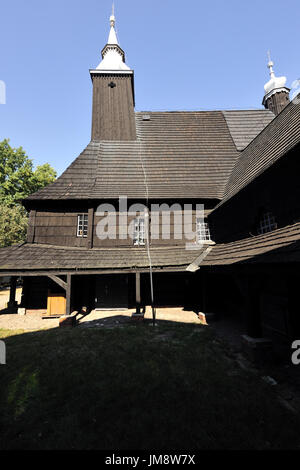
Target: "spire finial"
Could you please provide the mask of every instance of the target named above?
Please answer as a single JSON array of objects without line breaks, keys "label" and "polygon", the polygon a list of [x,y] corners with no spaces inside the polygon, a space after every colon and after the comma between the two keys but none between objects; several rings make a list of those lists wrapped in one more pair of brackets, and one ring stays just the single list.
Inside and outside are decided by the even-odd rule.
[{"label": "spire finial", "polygon": [[110,17],[110,23],[111,27],[114,27],[115,25],[115,8],[114,3],[113,1],[112,8],[112,15]]},{"label": "spire finial", "polygon": [[102,55],[102,60],[98,66],[96,70],[121,70],[125,71],[130,69],[125,62],[125,56],[124,52],[120,47],[118,42],[117,35],[115,29],[115,2],[113,2],[112,7],[112,13],[110,17],[110,30],[108,40],[106,44],[101,53]]},{"label": "spire finial", "polygon": [[270,71],[270,75],[272,78],[275,77],[275,74],[273,70],[274,63],[273,62],[271,59],[270,51],[268,49],[268,53],[267,51],[269,61],[268,63],[268,67]]}]

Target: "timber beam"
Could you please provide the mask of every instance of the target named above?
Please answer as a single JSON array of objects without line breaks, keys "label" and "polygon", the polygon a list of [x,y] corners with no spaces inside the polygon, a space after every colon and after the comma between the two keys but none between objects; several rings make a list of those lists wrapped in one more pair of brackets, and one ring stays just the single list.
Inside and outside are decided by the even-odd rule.
[{"label": "timber beam", "polygon": [[67,316],[71,315],[71,286],[72,278],[71,274],[68,274],[67,277],[67,281],[66,298],[66,314]]},{"label": "timber beam", "polygon": [[55,275],[49,275],[48,273],[47,277],[48,277],[61,287],[66,291],[67,289],[67,283],[57,276]]},{"label": "timber beam", "polygon": [[[41,277],[44,276],[48,277],[51,275],[60,276],[65,275],[85,275],[120,274],[128,274],[137,272],[137,269],[135,267],[130,269],[107,269],[97,270],[93,269],[89,270],[64,270],[42,271],[37,270],[35,271],[10,271],[0,272],[0,276],[6,277],[7,276],[28,277],[37,276]],[[186,265],[182,267],[168,268],[153,268],[152,271],[156,273],[160,273],[161,272],[166,273],[177,272],[186,273]],[[143,273],[149,273],[149,268],[140,268],[138,272]]]}]

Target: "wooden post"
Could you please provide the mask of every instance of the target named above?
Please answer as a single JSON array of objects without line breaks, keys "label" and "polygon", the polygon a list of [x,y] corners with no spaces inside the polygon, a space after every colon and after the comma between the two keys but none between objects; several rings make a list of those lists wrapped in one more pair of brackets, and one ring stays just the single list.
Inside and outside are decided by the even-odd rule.
[{"label": "wooden post", "polygon": [[88,213],[88,249],[93,248],[93,238],[94,220],[94,208],[89,208]]},{"label": "wooden post", "polygon": [[71,274],[67,274],[67,280],[66,297],[66,315],[70,315],[71,313],[71,282],[72,278]]},{"label": "wooden post", "polygon": [[11,277],[10,280],[10,293],[9,302],[8,304],[9,308],[14,307],[17,305],[16,298],[16,284],[17,278],[15,277]]},{"label": "wooden post", "polygon": [[140,273],[138,272],[136,272],[136,314],[140,314],[141,304],[141,297],[140,280]]},{"label": "wooden post", "polygon": [[20,305],[21,308],[25,308],[27,304],[28,290],[28,282],[29,278],[25,277],[23,277],[22,288],[21,300]]}]

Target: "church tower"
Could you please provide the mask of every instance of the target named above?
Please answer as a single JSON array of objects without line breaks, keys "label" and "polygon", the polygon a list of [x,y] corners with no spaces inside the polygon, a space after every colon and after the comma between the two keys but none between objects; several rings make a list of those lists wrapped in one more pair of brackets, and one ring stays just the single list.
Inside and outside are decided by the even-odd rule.
[{"label": "church tower", "polygon": [[102,60],[96,69],[90,70],[90,73],[93,84],[92,136],[92,140],[102,140],[125,141],[136,140],[136,131],[134,105],[134,72],[125,64],[125,54],[119,45],[115,29],[115,23],[114,6],[110,20],[110,31],[107,43],[101,52],[102,56]]},{"label": "church tower", "polygon": [[289,95],[290,89],[285,86],[286,82],[286,77],[276,77],[273,68],[274,64],[271,60],[269,55],[268,67],[270,71],[270,80],[264,85],[265,93],[262,103],[266,109],[268,109],[277,115],[284,109],[289,102]]}]

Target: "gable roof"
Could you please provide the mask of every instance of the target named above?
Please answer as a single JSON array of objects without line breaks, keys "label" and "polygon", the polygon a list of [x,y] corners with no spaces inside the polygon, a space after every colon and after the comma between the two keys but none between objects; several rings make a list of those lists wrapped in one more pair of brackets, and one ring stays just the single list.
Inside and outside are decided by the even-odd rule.
[{"label": "gable roof", "polygon": [[256,109],[254,110],[238,110],[222,111],[226,121],[230,132],[236,146],[237,150],[242,151],[275,117],[271,111],[267,110]]},{"label": "gable roof", "polygon": [[250,111],[251,119],[246,111],[208,111],[136,112],[137,141],[91,141],[79,156],[54,183],[28,197],[27,200],[47,199],[51,200],[76,199],[114,199],[122,195],[132,198],[175,198],[189,198],[222,199],[227,181],[239,155],[237,149],[265,125],[271,118],[270,113],[263,110]]},{"label": "gable roof", "polygon": [[245,149],[237,160],[227,183],[223,199],[214,210],[215,211],[244,188],[278,160],[283,157],[293,148],[300,143],[300,105],[290,102],[281,112],[278,116],[269,123],[262,131]]}]

